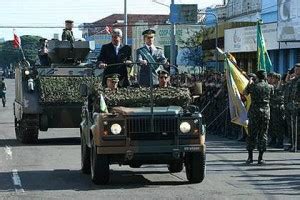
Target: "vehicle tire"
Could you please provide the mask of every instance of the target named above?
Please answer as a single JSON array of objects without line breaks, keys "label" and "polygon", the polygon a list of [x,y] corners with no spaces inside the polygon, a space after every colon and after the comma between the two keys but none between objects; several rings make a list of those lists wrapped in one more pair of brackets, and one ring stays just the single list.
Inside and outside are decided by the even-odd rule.
[{"label": "vehicle tire", "polygon": [[94,184],[101,185],[107,184],[109,182],[109,178],[110,174],[108,156],[106,155],[100,155],[96,153],[96,147],[92,140],[92,147],[90,152],[91,168],[91,178]]},{"label": "vehicle tire", "polygon": [[183,163],[180,161],[175,161],[168,165],[168,169],[170,173],[178,173],[182,171],[183,169]]},{"label": "vehicle tire", "polygon": [[205,177],[206,171],[206,157],[205,152],[194,152],[186,154],[185,166],[186,170],[186,174],[187,178],[190,183],[199,183],[203,181]]},{"label": "vehicle tire", "polygon": [[81,169],[82,173],[86,174],[90,174],[91,172],[91,168],[90,153],[90,149],[87,145],[83,137],[81,132],[80,136],[81,134]]},{"label": "vehicle tire", "polygon": [[15,119],[15,129],[16,137],[18,141],[24,144],[36,144],[38,141],[38,132],[39,132],[37,127],[35,128],[26,128],[23,126],[22,125],[22,121],[17,121],[17,119]]}]

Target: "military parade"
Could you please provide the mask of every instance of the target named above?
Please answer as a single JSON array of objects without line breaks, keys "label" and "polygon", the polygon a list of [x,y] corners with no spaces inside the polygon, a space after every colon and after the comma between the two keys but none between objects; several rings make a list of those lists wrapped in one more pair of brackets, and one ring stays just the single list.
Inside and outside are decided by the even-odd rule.
[{"label": "military parade", "polygon": [[[0,199],[213,199],[299,199],[300,195],[300,122],[299,118],[300,92],[300,38],[297,32],[300,20],[300,3],[295,0],[227,0],[201,1],[187,0],[100,1],[89,0],[61,9],[61,5],[70,2],[54,0],[37,3],[28,0],[21,3],[23,10],[14,10],[16,3],[6,1],[6,9],[0,8],[0,95],[2,104],[0,111]],[[23,13],[25,18],[16,18]],[[54,12],[57,19],[45,16],[54,16]]]}]

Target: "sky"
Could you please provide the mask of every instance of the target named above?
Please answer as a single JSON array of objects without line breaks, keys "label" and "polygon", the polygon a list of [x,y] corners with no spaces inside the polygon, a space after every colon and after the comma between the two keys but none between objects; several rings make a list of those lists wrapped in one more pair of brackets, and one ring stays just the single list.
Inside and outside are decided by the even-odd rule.
[{"label": "sky", "polygon": [[[15,28],[15,32],[19,35],[36,35],[50,39],[52,38],[54,33],[61,34],[65,19],[71,19],[75,21],[74,25],[77,26],[83,23],[90,23],[101,19],[112,14],[120,13],[124,13],[124,0],[0,0],[0,39],[3,38],[6,40],[12,40],[13,36],[13,28]],[[160,3],[169,5],[171,0],[127,0],[127,14],[169,14],[169,7],[159,4]],[[223,0],[175,0],[175,4],[198,4],[198,9],[204,8],[213,5],[222,4]],[[75,38],[81,38],[81,31],[74,29]],[[40,27],[40,28],[19,28],[21,26]],[[56,28],[41,28],[42,27],[58,27]],[[160,2],[155,4],[155,1]]]}]

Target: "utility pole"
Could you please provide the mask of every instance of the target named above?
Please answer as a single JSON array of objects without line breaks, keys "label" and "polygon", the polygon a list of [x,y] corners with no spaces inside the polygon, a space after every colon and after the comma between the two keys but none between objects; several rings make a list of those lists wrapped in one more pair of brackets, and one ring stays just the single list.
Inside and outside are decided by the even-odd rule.
[{"label": "utility pole", "polygon": [[127,24],[128,26],[127,17],[127,0],[124,0],[124,19],[125,27],[124,42],[126,46],[128,43],[127,39],[128,35],[127,37],[128,29]]},{"label": "utility pole", "polygon": [[[175,65],[176,61],[176,46],[175,42],[176,43],[175,39],[176,31],[175,23],[173,22],[171,22],[171,41],[170,56],[170,63],[171,65]],[[174,5],[174,0],[172,0],[171,3],[171,9]],[[171,15],[172,8],[170,11],[170,17]]]}]

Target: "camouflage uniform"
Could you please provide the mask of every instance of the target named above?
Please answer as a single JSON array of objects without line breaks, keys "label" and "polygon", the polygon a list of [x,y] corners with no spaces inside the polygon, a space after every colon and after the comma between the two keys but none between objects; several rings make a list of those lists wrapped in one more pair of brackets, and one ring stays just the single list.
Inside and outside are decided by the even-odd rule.
[{"label": "camouflage uniform", "polygon": [[274,89],[274,93],[271,97],[270,102],[270,118],[269,131],[269,135],[271,138],[271,143],[273,140],[275,144],[276,143],[277,148],[278,147],[282,146],[284,133],[285,131],[285,126],[284,119],[285,121],[284,112],[284,100],[283,89],[283,85],[280,85],[275,88]]},{"label": "camouflage uniform", "polygon": [[[296,131],[297,128],[297,146],[299,149],[300,141],[299,136],[300,136],[299,132],[300,126],[299,114],[300,108],[300,79],[299,75],[298,77],[291,81],[291,103],[292,101],[291,115],[292,123],[291,121],[292,129],[292,138],[291,136],[292,142],[292,149],[295,148],[294,143],[295,145]],[[296,122],[297,119],[297,124]]]},{"label": "camouflage uniform", "polygon": [[63,29],[62,38],[62,40],[66,40],[71,42],[72,44],[75,40],[72,30],[67,29]]},{"label": "camouflage uniform", "polygon": [[251,95],[251,105],[248,114],[249,120],[249,124],[248,126],[249,130],[249,134],[247,138],[247,150],[252,151],[254,150],[257,142],[257,149],[261,152],[266,151],[267,139],[267,135],[269,123],[270,115],[270,108],[269,104],[270,100],[270,96],[274,91],[273,86],[269,85],[266,81],[262,80],[248,85],[245,90],[245,93]]},{"label": "camouflage uniform", "polygon": [[291,144],[292,140],[291,138],[292,134],[292,126],[291,122],[292,122],[291,116],[292,118],[291,112],[292,114],[292,105],[291,94],[292,86],[291,82],[287,82],[284,86],[283,92],[284,96],[284,109],[285,119],[285,123],[287,127],[286,135],[285,135],[288,140],[288,143]]}]

